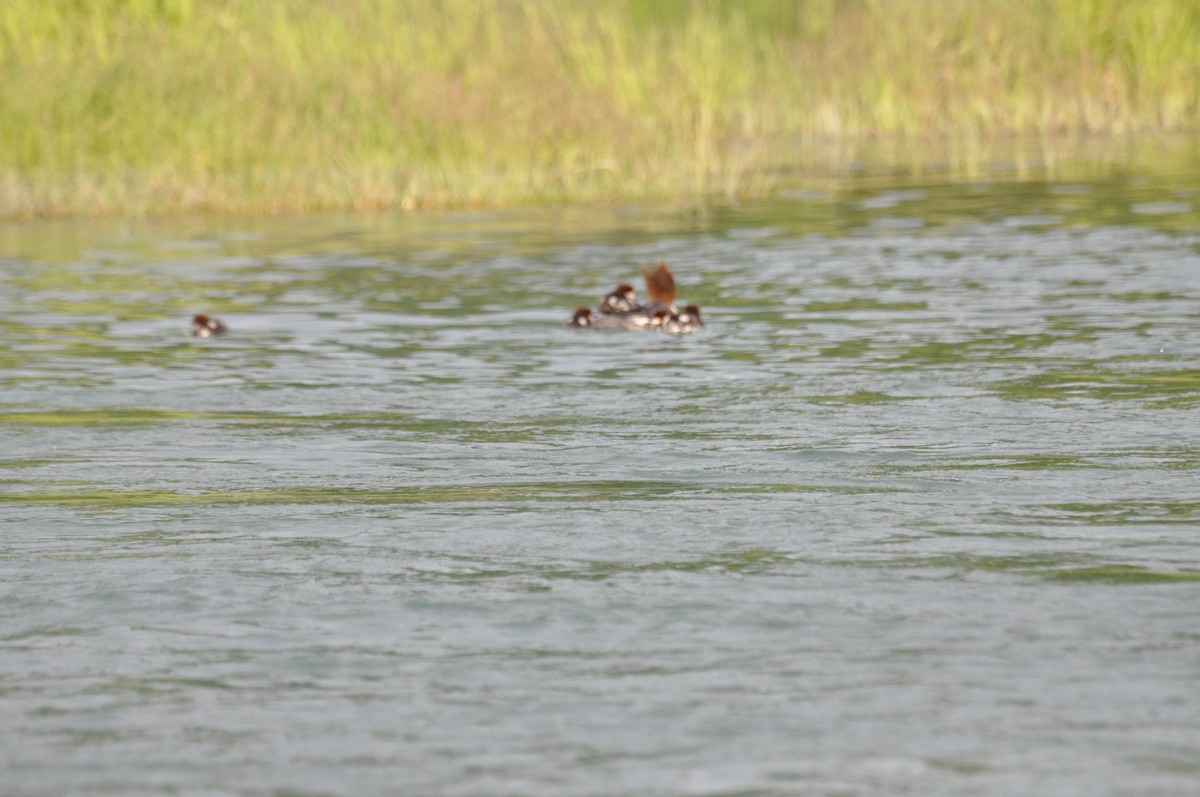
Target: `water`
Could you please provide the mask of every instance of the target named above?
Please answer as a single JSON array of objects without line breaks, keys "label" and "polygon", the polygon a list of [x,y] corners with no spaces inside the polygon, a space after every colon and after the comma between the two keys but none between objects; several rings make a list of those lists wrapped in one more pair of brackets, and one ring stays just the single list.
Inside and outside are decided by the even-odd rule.
[{"label": "water", "polygon": [[[961,183],[862,177],[833,192],[799,192],[780,202],[703,214],[639,209],[391,217],[21,224],[0,230],[0,511],[0,767],[6,795],[872,795],[1196,795],[1200,789],[1200,222],[1189,185],[1120,175],[1098,181]],[[563,330],[568,313],[661,259],[673,266],[682,297],[704,306],[709,329],[689,338]],[[192,313],[213,312],[232,328],[229,337],[197,341],[186,334]]]}]

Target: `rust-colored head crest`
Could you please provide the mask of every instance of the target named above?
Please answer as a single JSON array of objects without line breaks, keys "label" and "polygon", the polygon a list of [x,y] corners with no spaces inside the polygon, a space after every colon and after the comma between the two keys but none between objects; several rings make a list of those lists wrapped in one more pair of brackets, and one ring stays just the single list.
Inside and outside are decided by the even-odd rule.
[{"label": "rust-colored head crest", "polygon": [[665,263],[659,263],[655,268],[644,270],[643,274],[646,284],[648,297],[653,302],[665,305],[670,305],[674,302],[676,295],[675,285],[673,276]]}]

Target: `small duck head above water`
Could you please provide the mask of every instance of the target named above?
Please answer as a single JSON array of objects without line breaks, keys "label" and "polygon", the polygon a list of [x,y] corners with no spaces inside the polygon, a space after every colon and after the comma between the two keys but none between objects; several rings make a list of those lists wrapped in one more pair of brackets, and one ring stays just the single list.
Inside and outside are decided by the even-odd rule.
[{"label": "small duck head above water", "polygon": [[649,317],[647,328],[660,331],[664,329],[666,325],[673,316],[672,312],[665,308],[659,308],[652,313]]},{"label": "small duck head above water", "polygon": [[201,337],[205,338],[224,334],[228,332],[228,328],[219,320],[204,314],[198,314],[193,317],[191,332],[192,336]]},{"label": "small duck head above water", "polygon": [[577,308],[571,318],[565,322],[565,326],[572,328],[590,328],[594,326],[593,319],[593,315],[590,309],[586,308]]},{"label": "small duck head above water", "polygon": [[629,285],[622,283],[602,299],[599,305],[599,312],[603,314],[616,314],[632,312],[637,306],[635,290]]},{"label": "small duck head above water", "polygon": [[701,316],[700,308],[694,304],[690,304],[677,314],[672,314],[661,323],[663,331],[673,334],[683,334],[696,331],[704,326]]}]

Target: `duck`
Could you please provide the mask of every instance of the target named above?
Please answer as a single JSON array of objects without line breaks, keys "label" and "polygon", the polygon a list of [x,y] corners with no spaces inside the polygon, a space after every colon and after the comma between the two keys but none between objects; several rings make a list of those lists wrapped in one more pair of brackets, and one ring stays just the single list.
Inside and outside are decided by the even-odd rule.
[{"label": "duck", "polygon": [[699,306],[690,303],[681,312],[671,314],[661,322],[661,330],[669,334],[681,335],[696,331],[704,327]]},{"label": "duck", "polygon": [[673,275],[665,263],[659,263],[643,271],[648,301],[640,303],[632,286],[625,283],[619,284],[601,299],[595,313],[587,308],[578,308],[563,325],[574,328],[620,329],[635,331],[661,331],[677,334],[692,332],[703,327],[699,306],[688,304],[681,313],[675,306],[676,292]]},{"label": "duck", "polygon": [[225,334],[229,331],[224,323],[217,319],[204,314],[196,314],[192,321],[191,336],[206,338]]},{"label": "duck", "polygon": [[577,308],[571,319],[567,320],[564,325],[569,328],[622,330],[635,331],[660,328],[670,314],[663,309],[649,315],[636,312],[617,314],[609,314],[595,313],[587,308]]},{"label": "duck", "polygon": [[587,308],[577,308],[574,313],[571,319],[564,322],[564,326],[571,328],[590,328],[594,326],[594,320],[592,311]]},{"label": "duck", "polygon": [[647,269],[643,271],[643,276],[647,289],[647,295],[650,301],[650,307],[656,309],[660,307],[668,309],[672,313],[676,312],[674,305],[676,294],[675,282],[672,274],[665,263],[658,263],[654,269]]},{"label": "duck", "polygon": [[636,293],[632,286],[622,283],[600,300],[599,309],[600,314],[618,314],[631,312],[637,308]]}]

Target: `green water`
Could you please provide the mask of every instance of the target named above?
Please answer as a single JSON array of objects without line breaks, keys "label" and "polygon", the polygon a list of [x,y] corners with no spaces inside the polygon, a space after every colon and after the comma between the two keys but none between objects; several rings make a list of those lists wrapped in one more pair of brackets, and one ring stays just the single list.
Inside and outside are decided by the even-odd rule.
[{"label": "green water", "polygon": [[[1200,227],[1194,181],[1112,172],[1100,180],[955,182],[874,173],[763,205],[699,212],[623,209],[406,216],[34,223],[0,227],[0,736],[6,794],[511,795],[1193,794],[1200,779],[1200,489]],[[708,327],[694,336],[564,330],[569,313],[660,260],[674,269],[681,298],[702,305]],[[187,335],[193,312],[220,316],[232,333],[205,341]]]}]

